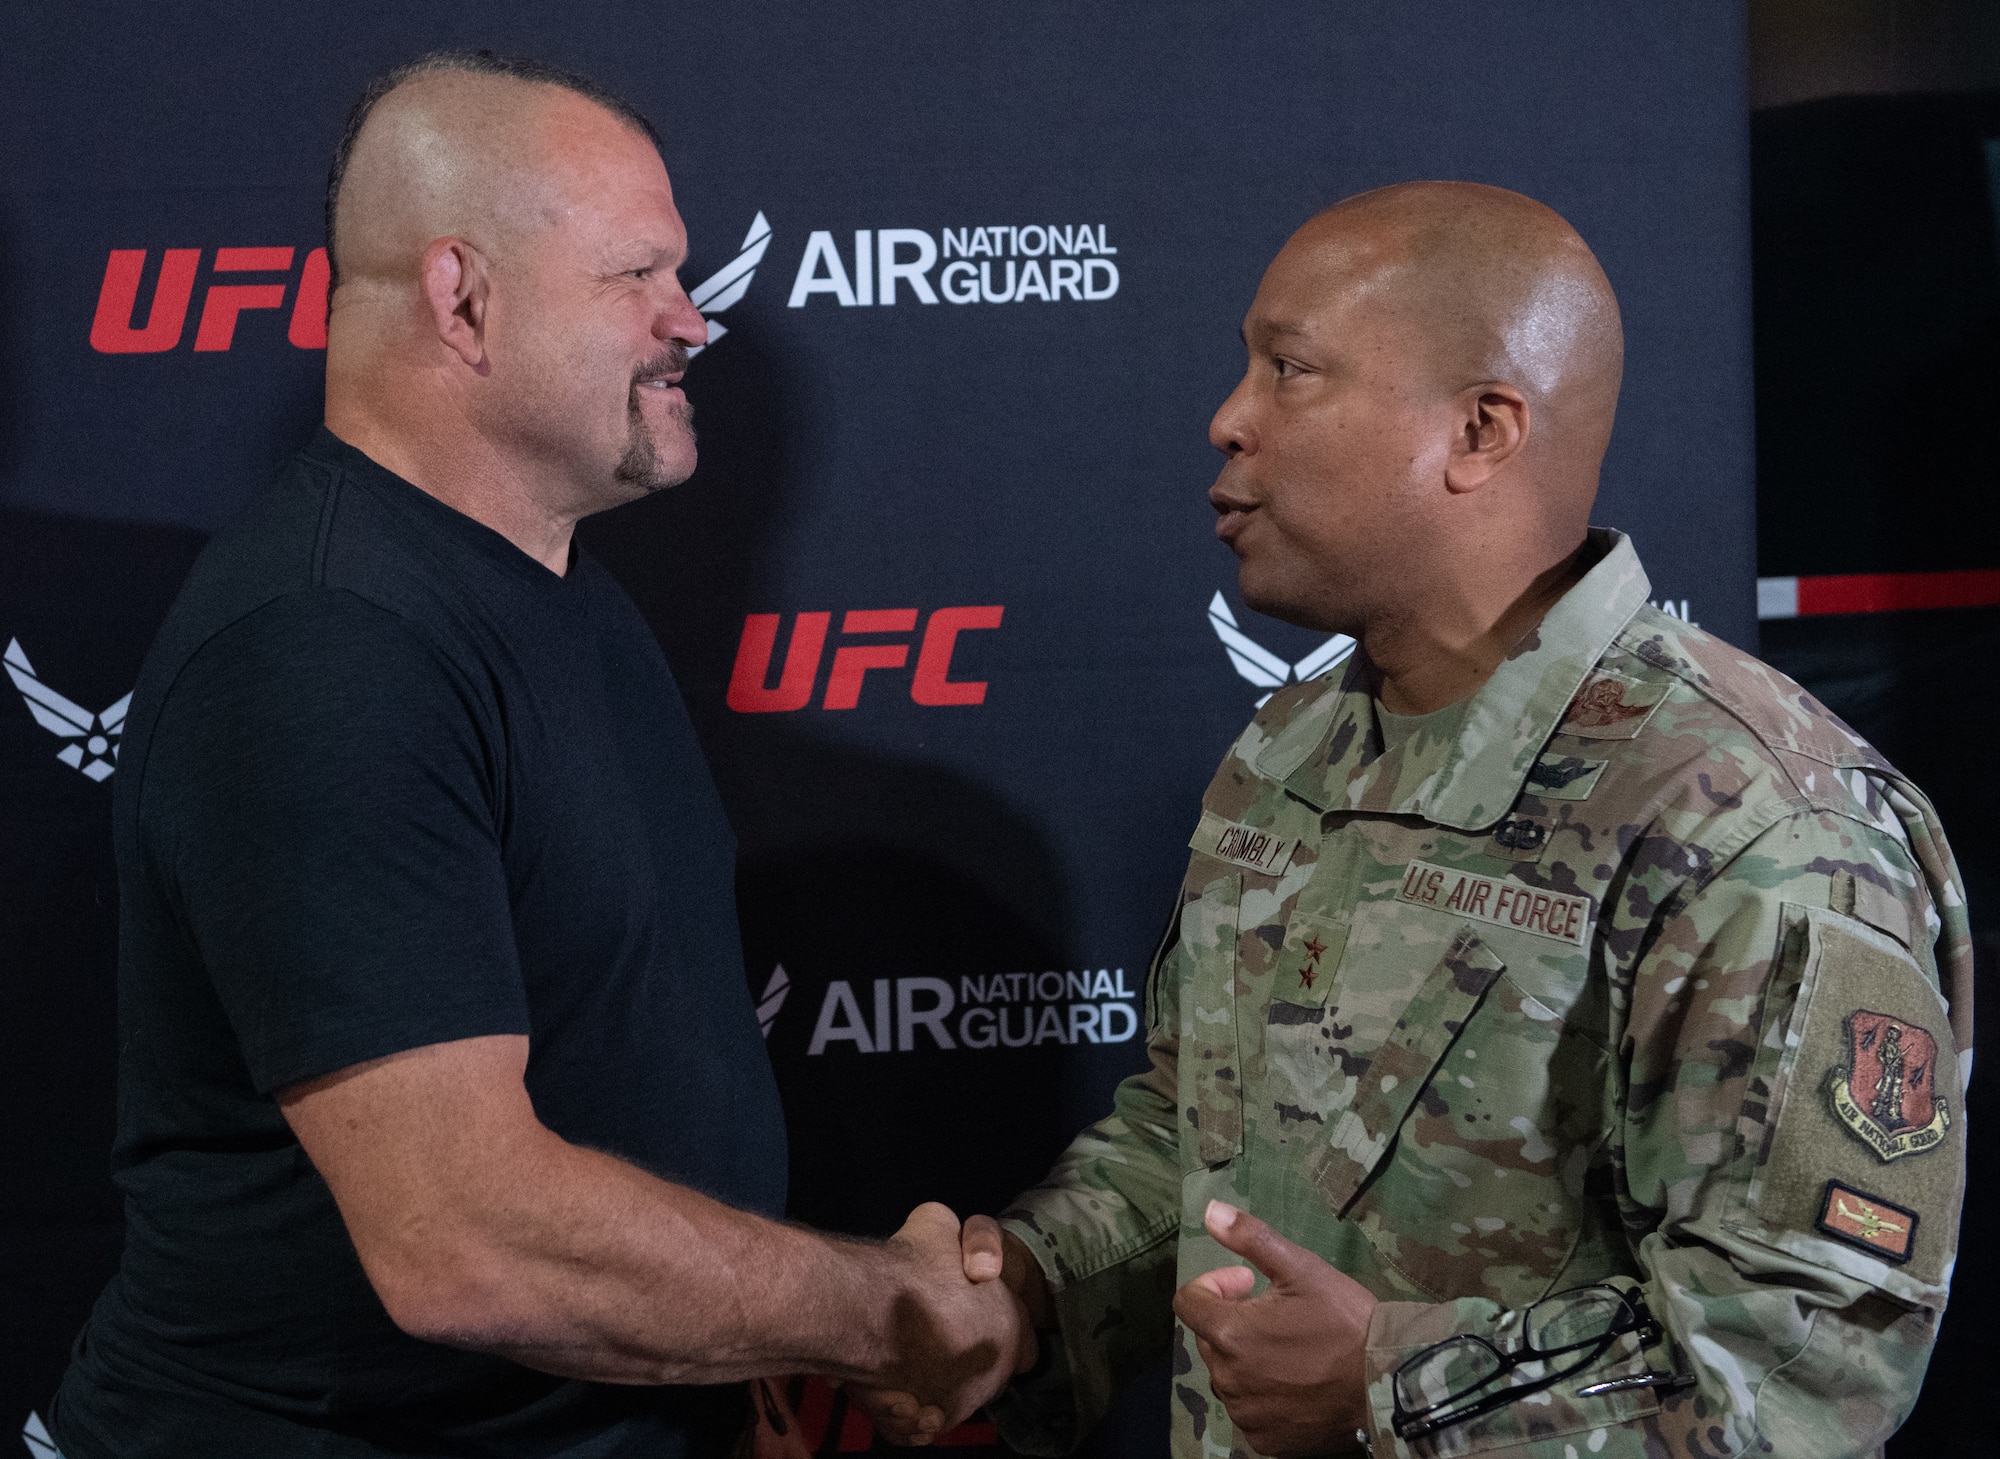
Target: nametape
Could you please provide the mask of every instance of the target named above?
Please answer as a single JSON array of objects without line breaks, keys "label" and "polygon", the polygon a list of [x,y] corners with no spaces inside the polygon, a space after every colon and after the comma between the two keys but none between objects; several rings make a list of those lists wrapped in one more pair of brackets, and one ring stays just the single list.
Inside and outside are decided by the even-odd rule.
[{"label": "nametape", "polygon": [[1226,821],[1206,811],[1192,841],[1193,849],[1273,877],[1286,871],[1299,845],[1297,841],[1274,832]]},{"label": "nametape", "polygon": [[1525,932],[1580,947],[1585,944],[1591,921],[1592,903],[1588,897],[1535,888],[1508,877],[1495,878],[1414,861],[1408,867],[1397,900]]}]

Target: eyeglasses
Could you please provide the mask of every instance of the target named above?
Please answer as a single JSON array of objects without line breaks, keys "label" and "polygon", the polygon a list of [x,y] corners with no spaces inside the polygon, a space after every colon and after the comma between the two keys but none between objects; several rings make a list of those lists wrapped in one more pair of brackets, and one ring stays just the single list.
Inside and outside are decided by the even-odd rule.
[{"label": "eyeglasses", "polygon": [[[1393,1430],[1402,1440],[1420,1438],[1484,1414],[1551,1387],[1597,1362],[1626,1334],[1637,1333],[1643,1346],[1658,1341],[1663,1334],[1638,1293],[1602,1283],[1556,1293],[1526,1310],[1516,1351],[1504,1353],[1482,1337],[1464,1333],[1425,1348],[1399,1366],[1393,1376]],[[1693,1381],[1672,1373],[1647,1373],[1578,1389],[1579,1397],[1644,1386],[1681,1387]],[[1541,1375],[1495,1386],[1532,1362],[1546,1365]]]}]

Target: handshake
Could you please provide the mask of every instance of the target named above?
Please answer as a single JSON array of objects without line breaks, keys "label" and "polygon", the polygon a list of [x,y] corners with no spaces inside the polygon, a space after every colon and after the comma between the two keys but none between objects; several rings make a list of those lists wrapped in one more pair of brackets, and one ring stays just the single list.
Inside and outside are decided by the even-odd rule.
[{"label": "handshake", "polygon": [[[1283,1456],[1327,1453],[1347,1446],[1370,1423],[1363,1359],[1376,1300],[1365,1287],[1253,1216],[1217,1200],[1205,1210],[1204,1227],[1219,1247],[1245,1262],[1202,1273],[1179,1288],[1173,1313],[1193,1339],[1214,1391],[1241,1435],[1261,1453]],[[921,1445],[968,1417],[1038,1359],[1037,1333],[1056,1326],[1051,1293],[1035,1257],[988,1216],[974,1216],[961,1225],[949,1208],[933,1203],[918,1207],[887,1247],[892,1261],[906,1265],[891,1325],[891,1351],[869,1376],[849,1378],[849,1394],[893,1444]]]},{"label": "handshake", "polygon": [[896,1444],[924,1445],[935,1435],[956,1426],[999,1393],[1011,1378],[1032,1368],[1039,1354],[1036,1332],[1054,1327],[1053,1309],[1043,1273],[1023,1245],[1006,1237],[993,1217],[975,1215],[963,1223],[943,1204],[927,1203],[916,1208],[886,1247],[891,1260],[902,1268],[902,1281],[892,1317],[889,1359],[870,1382],[848,1381],[850,1398],[870,1416],[881,1435]]}]

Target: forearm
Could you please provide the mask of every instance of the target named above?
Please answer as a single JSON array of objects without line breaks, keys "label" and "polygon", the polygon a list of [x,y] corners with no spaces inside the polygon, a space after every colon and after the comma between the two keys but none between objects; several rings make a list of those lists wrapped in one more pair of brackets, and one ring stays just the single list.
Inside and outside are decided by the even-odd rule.
[{"label": "forearm", "polygon": [[597,1152],[570,1146],[549,1134],[546,1148],[513,1165],[513,1179],[408,1233],[408,1241],[365,1262],[393,1317],[427,1339],[500,1353],[523,1364],[566,1376],[625,1383],[712,1383],[777,1372],[814,1372],[845,1379],[876,1375],[891,1357],[895,1299],[902,1275],[885,1249],[830,1238],[741,1212]]},{"label": "forearm", "polygon": [[395,1323],[420,1338],[488,1350],[561,1375],[630,1383],[727,1381],[755,1373],[810,1371],[843,1377],[879,1371],[907,1347],[914,1267],[907,1250],[835,1240],[741,1212],[605,1154],[570,1144],[541,1124],[521,1083],[527,1040],[497,1036],[414,1050],[280,1092],[280,1106],[334,1197],[367,1274]]}]

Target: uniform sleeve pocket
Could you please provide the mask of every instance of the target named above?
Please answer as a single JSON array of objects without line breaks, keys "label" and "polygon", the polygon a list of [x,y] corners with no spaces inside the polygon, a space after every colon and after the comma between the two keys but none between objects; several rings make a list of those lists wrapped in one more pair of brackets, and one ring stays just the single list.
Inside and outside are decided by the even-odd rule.
[{"label": "uniform sleeve pocket", "polygon": [[1365,1183],[1382,1162],[1418,1095],[1506,965],[1470,927],[1460,930],[1435,966],[1429,971],[1360,1076],[1354,1100],[1334,1123],[1314,1176],[1319,1189],[1336,1214],[1344,1216]]},{"label": "uniform sleeve pocket", "polygon": [[1871,927],[1829,909],[1788,904],[1787,953],[1802,963],[1798,994],[1785,1028],[1775,1074],[1762,1089],[1754,1077],[1740,1135],[1756,1157],[1736,1229],[1790,1253],[1838,1269],[1914,1304],[1941,1306],[1951,1266],[1964,1174],[1962,1087],[1944,1006],[1925,972],[1899,943]]}]

